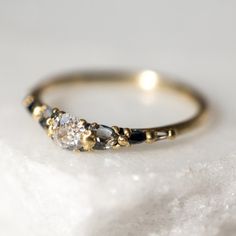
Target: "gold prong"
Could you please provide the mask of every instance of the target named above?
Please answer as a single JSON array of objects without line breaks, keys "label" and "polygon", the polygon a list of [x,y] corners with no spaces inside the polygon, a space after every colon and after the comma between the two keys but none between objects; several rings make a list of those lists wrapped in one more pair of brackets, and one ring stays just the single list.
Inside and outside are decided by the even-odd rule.
[{"label": "gold prong", "polygon": [[79,124],[83,126],[87,124],[87,121],[84,119],[80,119],[79,122]]},{"label": "gold prong", "polygon": [[94,123],[91,123],[91,127],[95,129],[98,129],[99,127],[99,126],[96,122],[92,122]]},{"label": "gold prong", "polygon": [[54,114],[59,112],[60,110],[57,108],[53,108],[52,113],[54,113]]},{"label": "gold prong", "polygon": [[51,137],[52,137],[52,136],[54,132],[54,130],[52,126],[49,126],[47,132],[48,136]]},{"label": "gold prong", "polygon": [[113,138],[112,139],[108,141],[108,142],[110,146],[115,147],[118,143],[117,139]]},{"label": "gold prong", "polygon": [[128,141],[128,137],[124,135],[122,135],[118,137],[118,143],[122,146],[129,146],[130,145]]},{"label": "gold prong", "polygon": [[53,119],[52,118],[48,118],[46,121],[46,124],[49,126],[51,126],[53,122]]},{"label": "gold prong", "polygon": [[115,132],[115,133],[119,135],[120,129],[118,126],[112,126],[112,128]]},{"label": "gold prong", "polygon": [[30,95],[26,97],[23,101],[23,105],[26,107],[27,107],[31,104],[33,103],[34,99],[34,97]]},{"label": "gold prong", "polygon": [[176,135],[177,135],[175,130],[171,129],[172,130],[168,130],[168,139],[172,139],[171,140],[175,139]]},{"label": "gold prong", "polygon": [[131,130],[128,128],[124,128],[124,133],[126,137],[127,135],[128,139],[131,135]]},{"label": "gold prong", "polygon": [[152,143],[156,141],[157,139],[155,132],[151,131],[146,131],[146,143]]},{"label": "gold prong", "polygon": [[41,119],[43,115],[43,112],[48,108],[44,105],[40,106],[36,106],[33,111],[33,118],[37,120]]},{"label": "gold prong", "polygon": [[81,139],[80,139],[84,150],[89,151],[91,151],[96,143],[96,137],[95,132],[91,130],[89,130],[85,131],[82,135],[81,133]]}]

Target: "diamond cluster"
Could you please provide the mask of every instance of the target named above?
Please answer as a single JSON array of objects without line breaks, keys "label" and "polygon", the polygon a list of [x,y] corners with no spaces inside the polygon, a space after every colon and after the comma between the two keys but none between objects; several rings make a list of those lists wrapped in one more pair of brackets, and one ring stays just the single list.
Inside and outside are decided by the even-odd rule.
[{"label": "diamond cluster", "polygon": [[54,114],[48,121],[48,132],[50,136],[55,142],[57,144],[61,147],[65,149],[73,150],[88,151],[94,149],[103,150],[112,148],[116,135],[115,131],[111,128],[103,125],[99,125],[95,123],[88,123],[84,120],[76,117],[67,113],[58,112],[54,112]]},{"label": "diamond cluster", "polygon": [[26,107],[32,115],[40,124],[47,132],[49,136],[54,140],[56,144],[65,149],[76,151],[104,150],[109,149],[114,149],[120,147],[124,147],[143,142],[147,142],[147,132],[142,130],[137,129],[121,128],[114,126],[111,127],[95,123],[88,123],[85,119],[80,119],[68,113],[61,111],[56,108],[52,109],[50,106],[41,103],[30,96],[25,99],[24,103]]}]

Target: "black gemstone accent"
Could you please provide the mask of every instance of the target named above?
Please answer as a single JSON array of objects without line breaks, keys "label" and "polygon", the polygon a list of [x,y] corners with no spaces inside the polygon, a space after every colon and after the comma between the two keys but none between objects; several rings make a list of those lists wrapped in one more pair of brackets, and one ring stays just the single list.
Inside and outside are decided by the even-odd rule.
[{"label": "black gemstone accent", "polygon": [[[52,113],[50,116],[50,118],[54,119],[58,117],[60,113],[61,114],[65,114],[65,112],[63,111],[59,111]],[[48,116],[48,118],[49,118],[49,117]]]},{"label": "black gemstone accent", "polygon": [[51,118],[55,119],[58,115],[58,113],[52,113]]},{"label": "black gemstone accent", "polygon": [[39,121],[40,125],[44,128],[48,127],[47,126],[47,118],[41,118]]},{"label": "black gemstone accent", "polygon": [[33,114],[33,111],[36,106],[36,104],[34,100],[27,108],[31,114],[32,112]]},{"label": "black gemstone accent", "polygon": [[35,107],[43,105],[38,101],[36,100],[37,101],[33,101],[32,103],[27,106],[27,110],[32,114],[34,110]]},{"label": "black gemstone accent", "polygon": [[120,128],[119,133],[120,135],[124,135],[124,129],[122,128]]},{"label": "black gemstone accent", "polygon": [[146,134],[142,131],[136,130],[132,130],[131,136],[130,136],[129,140],[130,144],[136,144],[144,142],[146,139]]}]

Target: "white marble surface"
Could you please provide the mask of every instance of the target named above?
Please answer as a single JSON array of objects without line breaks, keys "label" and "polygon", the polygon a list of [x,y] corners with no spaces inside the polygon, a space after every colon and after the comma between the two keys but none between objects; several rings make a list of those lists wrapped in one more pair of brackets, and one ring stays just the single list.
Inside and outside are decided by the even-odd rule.
[{"label": "white marble surface", "polygon": [[[235,1],[189,1],[185,0],[175,1],[54,1],[17,1],[9,0],[0,2],[0,103],[1,110],[0,121],[0,235],[5,236],[21,235],[90,236],[145,236],[188,235],[219,236],[232,236],[236,234],[236,110],[235,102],[236,66]],[[53,145],[36,123],[30,118],[21,105],[21,99],[27,93],[28,89],[45,76],[74,68],[156,68],[176,75],[202,91],[211,103],[211,116],[207,125],[189,135],[172,142],[161,143],[151,146],[143,145],[114,152],[105,152],[85,153],[78,155],[63,151]],[[114,111],[107,118],[105,108],[103,113],[98,113],[99,119],[107,119],[106,122],[119,121],[117,115],[121,114],[121,122],[131,124],[135,113],[124,115],[124,110]],[[162,120],[173,115],[167,111],[165,115],[154,109],[153,114]],[[85,107],[80,108],[92,119],[98,111],[92,112]],[[133,101],[126,96],[129,102],[123,103],[125,110]],[[144,122],[139,115],[136,122]],[[89,100],[88,103],[94,107],[93,101]],[[80,109],[72,105],[70,109]],[[157,120],[147,120],[151,123]],[[108,108],[112,104],[107,102]]]}]

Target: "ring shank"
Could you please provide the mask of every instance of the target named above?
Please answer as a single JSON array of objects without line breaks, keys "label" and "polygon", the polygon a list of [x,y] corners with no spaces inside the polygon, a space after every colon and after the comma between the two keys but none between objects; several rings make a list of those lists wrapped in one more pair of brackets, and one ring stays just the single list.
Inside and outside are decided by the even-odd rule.
[{"label": "ring shank", "polygon": [[[134,130],[139,130],[143,132],[148,132],[152,135],[158,135],[157,133],[164,133],[164,137],[168,138],[169,137],[181,134],[193,128],[199,124],[206,113],[207,109],[207,103],[203,96],[197,92],[197,91],[186,85],[178,82],[174,82],[160,75],[153,71],[152,74],[149,73],[149,78],[150,75],[158,80],[158,86],[155,88],[161,89],[165,89],[172,90],[186,96],[197,105],[197,112],[191,117],[183,121],[164,126],[147,128],[133,129]],[[87,83],[103,83],[101,82],[110,83],[132,83],[135,85],[137,85],[140,79],[143,78],[145,71],[135,72],[118,72],[97,71],[93,72],[85,72],[73,73],[56,77],[51,80],[41,84],[32,91],[31,96],[36,100],[38,104],[45,104],[41,99],[42,93],[49,89],[53,87],[70,83]],[[159,140],[163,137],[159,134]],[[148,72],[146,74],[148,82]]]}]

